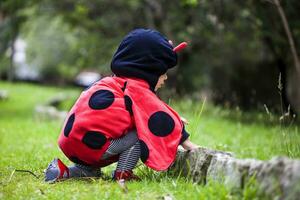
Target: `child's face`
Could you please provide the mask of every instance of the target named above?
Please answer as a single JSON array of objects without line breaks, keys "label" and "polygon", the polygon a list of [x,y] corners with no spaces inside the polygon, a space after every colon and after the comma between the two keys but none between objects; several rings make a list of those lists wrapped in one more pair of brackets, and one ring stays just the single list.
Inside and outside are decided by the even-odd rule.
[{"label": "child's face", "polygon": [[162,75],[159,77],[159,78],[154,90],[156,91],[160,88],[161,88],[164,83],[165,80],[167,80],[167,74],[166,73]]},{"label": "child's face", "polygon": [[[159,78],[154,90],[156,91],[160,88],[161,88],[164,83],[165,80],[167,80],[167,74],[166,73],[162,75],[159,77]],[[173,42],[171,40],[167,41],[173,46]]]}]

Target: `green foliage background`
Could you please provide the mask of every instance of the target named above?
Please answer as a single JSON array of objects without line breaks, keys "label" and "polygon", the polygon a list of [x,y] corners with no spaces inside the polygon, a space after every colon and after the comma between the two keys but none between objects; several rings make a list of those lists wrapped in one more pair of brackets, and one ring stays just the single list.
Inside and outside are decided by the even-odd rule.
[{"label": "green foliage background", "polygon": [[[264,104],[280,111],[280,102],[283,101],[285,111],[290,103],[291,97],[287,97],[288,83],[294,87],[296,83],[291,81],[291,74],[295,73],[289,46],[276,6],[269,1],[261,0],[247,0],[243,1],[223,0],[116,0],[112,1],[106,0],[30,0],[26,1],[14,0],[3,0],[0,5],[1,23],[0,39],[1,43],[0,54],[0,72],[3,78],[8,70],[9,61],[6,55],[9,43],[18,36],[23,38],[29,43],[27,51],[28,62],[39,70],[43,76],[43,82],[66,84],[71,82],[76,74],[83,70],[96,70],[105,75],[110,75],[110,61],[113,54],[121,40],[128,32],[135,28],[141,27],[157,29],[169,37],[176,44],[182,41],[189,41],[189,47],[186,51],[180,54],[180,61],[178,67],[170,73],[169,86],[170,95],[199,94],[204,91],[209,91],[209,95],[214,102],[226,105],[237,105],[244,108],[262,108]],[[300,41],[300,25],[299,16],[300,2],[296,0],[280,1],[286,14],[297,48]],[[282,97],[278,95],[277,87],[278,79],[280,72],[282,76],[283,86]]]}]

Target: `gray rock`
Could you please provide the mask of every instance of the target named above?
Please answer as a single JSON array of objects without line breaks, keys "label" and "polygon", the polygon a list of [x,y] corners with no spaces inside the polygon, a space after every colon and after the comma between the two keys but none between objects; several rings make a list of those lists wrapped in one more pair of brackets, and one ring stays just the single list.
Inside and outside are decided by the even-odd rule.
[{"label": "gray rock", "polygon": [[266,161],[263,165],[261,169],[257,171],[257,175],[256,177],[260,187],[260,190],[268,194],[276,194],[280,197],[282,197],[285,199],[295,199],[295,197],[300,197],[300,160],[294,160],[284,157],[276,157],[268,161]]},{"label": "gray rock", "polygon": [[8,92],[5,90],[0,90],[0,100],[7,100],[8,98]]},{"label": "gray rock", "polygon": [[178,174],[180,174],[188,178],[192,178],[194,182],[201,183],[206,183],[207,173],[209,167],[214,156],[217,155],[223,155],[228,157],[232,157],[230,153],[213,150],[200,147],[200,148],[192,152],[188,151],[179,150],[177,154],[177,158],[175,162],[172,167],[172,170],[176,172]]},{"label": "gray rock", "polygon": [[101,75],[99,73],[91,71],[85,71],[81,72],[76,76],[75,80],[75,84],[79,85],[80,86],[87,87],[91,85],[97,81],[101,79]]},{"label": "gray rock", "polygon": [[56,107],[50,106],[42,106],[40,105],[35,107],[35,115],[38,119],[55,120],[61,120],[61,121],[65,119],[67,115],[67,112],[65,111],[60,111],[55,108]]},{"label": "gray rock", "polygon": [[225,184],[233,189],[244,188],[245,185],[250,178],[256,174],[254,170],[254,169],[258,169],[262,166],[262,162],[254,159],[239,159],[231,158],[227,163],[227,170],[225,176]]},{"label": "gray rock", "polygon": [[218,153],[214,155],[212,159],[209,167],[207,173],[207,178],[208,180],[212,180],[220,182],[223,182],[227,173],[228,164],[229,160],[230,159],[233,157],[226,154]]},{"label": "gray rock", "polygon": [[70,98],[68,97],[70,96],[63,94],[65,93],[59,93],[59,94],[50,99],[45,105],[37,105],[35,108],[35,116],[40,119],[53,120],[64,120],[66,117],[68,112],[66,111],[62,111],[58,109],[59,105],[64,101]]},{"label": "gray rock", "polygon": [[285,166],[284,173],[281,184],[282,184],[283,190],[283,196],[287,199],[292,199],[295,197],[300,197],[300,162],[298,159],[297,161]]},{"label": "gray rock", "polygon": [[269,196],[274,199],[299,199],[300,195],[300,160],[294,160],[284,157],[278,157],[274,158],[269,161],[264,161],[253,159],[235,159],[231,153],[212,150],[201,147],[195,151],[191,152],[179,150],[177,156],[176,161],[170,170],[174,172],[179,173],[184,176],[190,178],[195,182],[200,183],[205,183],[211,180],[223,183],[232,190],[236,190],[243,189],[250,179],[255,178],[260,193]]},{"label": "gray rock", "polygon": [[50,99],[46,104],[47,105],[52,106],[57,108],[62,102],[70,98],[69,97],[69,96],[66,95],[62,93],[60,94],[59,94],[56,96]]}]

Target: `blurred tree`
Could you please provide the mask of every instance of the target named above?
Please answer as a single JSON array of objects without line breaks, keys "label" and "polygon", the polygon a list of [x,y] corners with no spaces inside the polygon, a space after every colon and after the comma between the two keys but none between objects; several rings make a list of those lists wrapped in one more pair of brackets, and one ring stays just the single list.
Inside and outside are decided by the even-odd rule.
[{"label": "blurred tree", "polygon": [[0,5],[0,56],[4,54],[4,53],[7,49],[9,46],[10,62],[9,70],[8,68],[7,71],[8,80],[12,81],[14,77],[13,78],[14,70],[13,59],[15,51],[14,46],[15,41],[19,33],[21,26],[26,20],[26,16],[23,12],[25,8],[29,7],[36,3],[40,0],[25,0],[27,1],[19,0],[1,0]]},{"label": "blurred tree", "polygon": [[29,20],[24,26],[24,28],[28,29],[23,36],[28,44],[29,44],[26,50],[27,58],[27,63],[32,66],[39,71],[42,76],[42,80],[47,81],[58,83],[62,81],[66,82],[72,77],[76,74],[76,67],[69,67],[76,64],[76,58],[80,55],[78,52],[77,45],[79,41],[76,37],[76,33],[72,32],[68,26],[62,22],[61,17],[50,17],[45,15],[43,16]]},{"label": "blurred tree", "polygon": [[[37,5],[25,32],[30,33],[30,58],[33,63],[39,63],[45,74],[70,78],[78,71],[85,68],[96,68],[103,73],[108,73],[111,57],[124,35],[134,28],[141,27],[155,28],[167,35],[176,44],[182,41],[188,41],[190,45],[188,49],[180,54],[180,65],[170,72],[170,79],[169,86],[175,90],[167,90],[179,94],[185,94],[198,93],[202,90],[212,91],[210,96],[215,102],[230,105],[236,105],[246,108],[261,107],[265,104],[270,107],[279,107],[280,100],[276,89],[279,75],[281,73],[283,101],[286,111],[291,99],[287,94],[288,84],[291,79],[293,58],[280,16],[276,8],[266,1],[248,0],[243,1],[223,0],[140,0],[76,0],[72,1],[66,0],[55,1],[51,0],[42,0]],[[295,40],[295,49],[299,46],[300,33],[299,14],[300,2],[296,0],[281,1],[282,8],[286,15],[291,34]],[[30,26],[34,27],[36,17],[46,16],[43,20],[48,21],[49,27],[44,22],[30,31]],[[35,36],[39,40],[34,42]],[[294,86],[298,83],[292,82]]]},{"label": "blurred tree", "polygon": [[[291,47],[289,40],[297,39],[293,42],[294,48],[299,47],[300,29],[299,30],[300,24],[300,16],[299,12],[300,6],[300,1],[282,1],[280,8],[282,13],[283,11],[289,20],[290,21],[285,21],[286,25],[282,23],[282,14],[278,13],[278,7],[274,6],[275,1],[271,0],[272,1],[264,1],[260,4],[256,5],[254,10],[255,14],[259,17],[262,22],[261,29],[261,36],[262,40],[268,49],[272,56],[272,60],[273,64],[277,67],[281,75],[280,76],[279,93],[281,94],[282,108],[281,112],[285,113],[291,111],[290,113],[292,114],[297,111],[298,113],[300,110],[300,94],[298,86],[299,82],[299,70],[297,73],[297,64],[297,54],[290,51]],[[291,90],[298,90],[295,95],[291,95]],[[288,26],[289,35],[287,38],[286,26]],[[294,80],[293,76],[298,74]],[[293,64],[293,62],[296,58],[296,60]]]}]

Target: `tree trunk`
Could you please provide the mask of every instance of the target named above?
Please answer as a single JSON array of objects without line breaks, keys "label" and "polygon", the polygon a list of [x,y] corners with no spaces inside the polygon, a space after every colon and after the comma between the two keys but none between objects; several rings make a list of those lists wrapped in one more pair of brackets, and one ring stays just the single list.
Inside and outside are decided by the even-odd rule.
[{"label": "tree trunk", "polygon": [[14,62],[13,58],[14,60],[15,50],[15,42],[16,38],[17,37],[13,36],[10,44],[10,63],[8,71],[8,81],[13,82],[14,80],[14,76],[15,70],[14,66]]},{"label": "tree trunk", "polygon": [[292,36],[292,34],[286,16],[282,7],[279,0],[274,0],[274,2],[278,10],[285,32],[286,33],[289,44],[293,58],[295,67],[298,74],[299,76],[300,72],[300,64],[297,51],[294,40]]},{"label": "tree trunk", "polygon": [[288,86],[287,84],[288,76],[288,70],[284,60],[280,54],[280,53],[277,52],[271,37],[266,37],[265,36],[264,41],[271,51],[271,52],[274,56],[276,64],[280,73],[280,77],[279,84],[281,85],[279,89],[280,98],[281,102],[281,110],[282,114],[288,113],[292,116],[294,115],[296,111],[295,112],[294,104],[291,103],[289,99],[287,90]]},{"label": "tree trunk", "polygon": [[19,31],[20,27],[20,23],[18,18],[15,16],[11,16],[10,21],[11,30],[11,34],[9,38],[10,42],[10,43],[9,47],[11,52],[10,53],[10,63],[8,71],[8,81],[14,81],[15,68],[14,64],[15,48],[15,44]]}]

